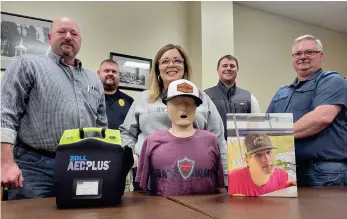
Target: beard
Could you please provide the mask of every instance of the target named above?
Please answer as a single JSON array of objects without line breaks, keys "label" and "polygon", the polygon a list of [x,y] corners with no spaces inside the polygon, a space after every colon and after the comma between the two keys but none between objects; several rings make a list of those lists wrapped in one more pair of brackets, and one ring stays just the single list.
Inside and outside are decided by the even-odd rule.
[{"label": "beard", "polygon": [[[104,90],[107,91],[114,91],[118,86],[114,78],[105,78],[105,80],[103,82]],[[111,81],[112,79],[112,83]]]},{"label": "beard", "polygon": [[[74,56],[75,54],[76,53],[72,50],[74,50],[74,46],[70,43],[69,42],[65,42],[61,44],[60,47],[62,54],[62,56],[68,57],[70,56]],[[65,47],[72,47],[68,49],[67,48],[63,48]]]},{"label": "beard", "polygon": [[71,51],[63,51],[62,54],[63,56],[68,57],[70,56],[74,56],[74,53]]},{"label": "beard", "polygon": [[117,85],[112,85],[104,84],[104,90],[107,91],[114,91],[117,87]]}]

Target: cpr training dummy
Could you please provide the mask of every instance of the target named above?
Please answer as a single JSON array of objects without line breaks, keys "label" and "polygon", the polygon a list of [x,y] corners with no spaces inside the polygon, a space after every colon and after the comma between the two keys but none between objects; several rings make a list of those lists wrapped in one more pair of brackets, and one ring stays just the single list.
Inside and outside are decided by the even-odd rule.
[{"label": "cpr training dummy", "polygon": [[217,137],[209,131],[194,129],[193,124],[195,120],[196,112],[197,108],[202,102],[199,96],[199,92],[196,86],[191,82],[184,79],[171,82],[168,88],[167,95],[162,102],[167,105],[168,115],[172,123],[171,129],[158,131],[148,136],[144,142],[140,156],[135,180],[140,183],[141,188],[150,190],[152,194],[164,196],[199,194],[204,194],[220,192],[220,188],[224,188],[223,171],[221,164],[221,159]]},{"label": "cpr training dummy", "polygon": [[284,170],[278,167],[275,167],[275,157],[273,150],[279,149],[273,145],[270,139],[266,134],[260,133],[251,133],[245,137],[244,142],[247,149],[244,160],[247,166],[231,170],[229,173],[228,180],[229,184],[228,191],[229,195],[234,196],[259,196],[286,188],[290,186],[295,186],[296,182],[288,178],[288,173]]}]

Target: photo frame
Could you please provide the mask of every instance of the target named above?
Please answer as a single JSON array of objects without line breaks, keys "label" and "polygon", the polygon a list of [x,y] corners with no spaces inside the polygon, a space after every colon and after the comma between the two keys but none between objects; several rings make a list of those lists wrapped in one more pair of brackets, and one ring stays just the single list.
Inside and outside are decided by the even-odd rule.
[{"label": "photo frame", "polygon": [[53,21],[49,20],[5,12],[1,12],[1,70],[5,71],[8,65],[17,57],[24,54],[28,54],[43,55],[47,53],[50,49],[48,38],[48,33],[50,32],[51,26]]},{"label": "photo frame", "polygon": [[134,56],[123,54],[110,52],[110,59],[111,59],[117,62],[119,66],[120,78],[119,88],[142,91],[148,89],[149,79],[149,73],[151,69],[152,65],[152,59]]},{"label": "photo frame", "polygon": [[227,114],[228,146],[228,194],[231,196],[261,196],[284,197],[298,197],[297,182],[295,147],[293,124],[293,115],[290,113],[275,113],[267,114],[263,113],[247,114],[235,113],[237,114]]}]

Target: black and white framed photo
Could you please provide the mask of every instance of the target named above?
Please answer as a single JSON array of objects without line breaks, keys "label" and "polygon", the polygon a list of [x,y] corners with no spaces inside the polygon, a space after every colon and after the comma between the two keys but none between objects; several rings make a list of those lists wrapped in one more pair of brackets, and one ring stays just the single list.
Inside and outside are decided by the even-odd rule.
[{"label": "black and white framed photo", "polygon": [[120,75],[120,80],[119,87],[124,89],[137,90],[142,91],[148,89],[149,72],[150,72],[152,65],[152,59],[122,54],[110,52],[110,58],[118,63],[119,67]]},{"label": "black and white framed photo", "polygon": [[46,54],[50,49],[48,38],[48,34],[50,31],[52,21],[38,18],[31,17],[15,14],[5,12],[1,12],[1,70],[6,70],[7,66],[17,57],[24,54],[33,54],[37,55]]}]

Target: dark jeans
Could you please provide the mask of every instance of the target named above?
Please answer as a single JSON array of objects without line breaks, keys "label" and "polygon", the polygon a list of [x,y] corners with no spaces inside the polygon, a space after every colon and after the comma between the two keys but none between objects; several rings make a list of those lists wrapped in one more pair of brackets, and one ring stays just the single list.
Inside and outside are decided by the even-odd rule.
[{"label": "dark jeans", "polygon": [[308,186],[333,186],[331,185],[347,186],[347,162],[325,162],[319,161],[319,162],[297,163],[297,175],[298,185],[303,187]]},{"label": "dark jeans", "polygon": [[13,150],[14,158],[22,173],[24,180],[22,188],[8,190],[8,200],[31,199],[36,198],[53,197],[54,195],[53,189],[54,189],[53,177],[54,159],[49,157],[44,156],[34,151],[22,148],[14,147]]}]

